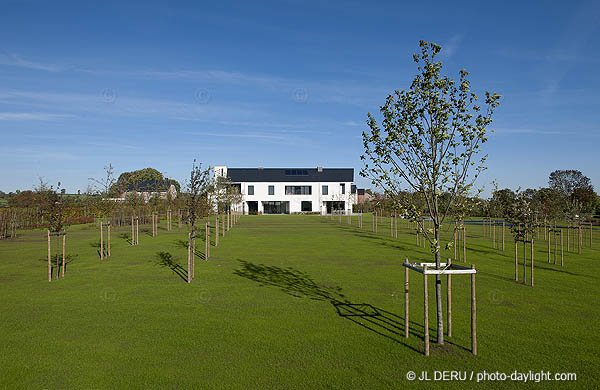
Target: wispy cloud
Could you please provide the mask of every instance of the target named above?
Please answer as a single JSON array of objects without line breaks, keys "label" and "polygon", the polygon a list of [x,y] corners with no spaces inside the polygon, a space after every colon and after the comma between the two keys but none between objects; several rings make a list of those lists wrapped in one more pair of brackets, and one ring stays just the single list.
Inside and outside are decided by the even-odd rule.
[{"label": "wispy cloud", "polygon": [[[253,117],[260,113],[255,107],[244,108],[240,106],[221,105],[213,103],[205,104],[191,103],[179,101],[115,96],[114,100],[106,101],[103,91],[99,91],[97,95],[92,94],[56,93],[30,91],[0,90],[0,103],[53,110],[58,110],[68,106],[71,111],[82,113],[114,116],[153,117],[160,117],[166,119],[201,120],[209,121],[226,116],[242,118]],[[20,117],[15,113],[8,113],[7,119]],[[20,115],[25,119],[28,115]]]},{"label": "wispy cloud", "polygon": [[550,135],[556,135],[562,134],[566,133],[562,131],[550,130],[539,129],[523,128],[511,128],[509,129],[504,128],[500,129],[494,129],[495,134],[499,135],[518,134],[527,134]]},{"label": "wispy cloud", "polygon": [[75,115],[67,114],[59,114],[39,112],[0,112],[0,120],[13,121],[28,121],[32,120],[37,121],[54,121],[64,119],[68,119],[75,118]]},{"label": "wispy cloud", "polygon": [[77,160],[79,157],[71,153],[64,151],[52,151],[42,148],[4,148],[0,150],[4,155],[10,156],[13,158],[31,161],[36,160]]},{"label": "wispy cloud", "polygon": [[199,132],[187,132],[187,134],[192,135],[206,136],[217,137],[223,137],[246,138],[271,139],[280,140],[285,140],[286,137],[279,135],[274,134],[252,133],[221,133]]},{"label": "wispy cloud", "polygon": [[64,69],[62,66],[51,64],[47,64],[28,60],[24,59],[17,55],[13,54],[0,54],[0,65],[11,66],[30,69],[41,70],[45,71],[56,72],[60,71]]},{"label": "wispy cloud", "polygon": [[452,36],[449,41],[442,45],[442,51],[440,52],[440,56],[447,59],[451,58],[456,52],[464,39],[464,34],[459,33]]}]

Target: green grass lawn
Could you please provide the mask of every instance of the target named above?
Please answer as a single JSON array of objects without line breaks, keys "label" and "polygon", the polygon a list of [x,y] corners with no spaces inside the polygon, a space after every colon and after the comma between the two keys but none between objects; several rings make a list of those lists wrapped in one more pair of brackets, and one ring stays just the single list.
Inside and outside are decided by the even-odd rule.
[{"label": "green grass lawn", "polygon": [[[478,387],[595,388],[600,387],[598,322],[600,289],[599,239],[592,250],[586,242],[581,255],[566,253],[564,268],[546,262],[546,242],[539,240],[536,245],[535,288],[514,281],[514,245],[507,236],[505,252],[493,249],[479,226],[468,226],[468,261],[477,267],[478,357],[470,353],[470,276],[453,277],[453,336],[443,348],[436,347],[434,278],[429,279],[431,356],[423,356],[423,278],[411,271],[410,338],[404,339],[403,259],[432,261],[429,249],[417,248],[405,221],[399,221],[399,239],[389,237],[389,219],[380,224],[378,235],[371,232],[371,217],[365,214],[363,230],[353,225],[317,216],[246,216],[212,249],[210,261],[196,260],[195,278],[190,286],[185,281],[187,232],[182,228],[167,232],[161,224],[158,237],[151,237],[149,226],[140,226],[139,246],[128,245],[129,227],[113,228],[111,257],[101,261],[98,255],[99,235],[97,226],[84,225],[69,228],[67,242],[68,264],[66,278],[48,283],[45,231],[21,231],[16,239],[0,241],[0,386],[7,388],[197,388],[258,389],[284,388],[303,389],[367,389],[441,386],[453,388],[476,387],[476,382],[408,382],[405,373],[440,370],[521,372],[540,371],[577,373],[577,382],[518,383],[509,381],[481,383]],[[203,252],[204,244],[198,239],[197,249]]]}]

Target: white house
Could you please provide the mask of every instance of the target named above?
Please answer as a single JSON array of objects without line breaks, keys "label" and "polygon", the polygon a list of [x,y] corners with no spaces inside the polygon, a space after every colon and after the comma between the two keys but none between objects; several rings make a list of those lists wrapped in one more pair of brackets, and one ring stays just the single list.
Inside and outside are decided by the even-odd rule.
[{"label": "white house", "polygon": [[356,196],[356,188],[353,184],[354,168],[325,168],[321,167],[313,168],[229,168],[225,166],[214,166],[214,177],[228,176],[233,184],[238,185],[243,197],[241,208],[244,214],[286,214],[307,212],[318,213],[324,215],[333,212],[351,213]]}]

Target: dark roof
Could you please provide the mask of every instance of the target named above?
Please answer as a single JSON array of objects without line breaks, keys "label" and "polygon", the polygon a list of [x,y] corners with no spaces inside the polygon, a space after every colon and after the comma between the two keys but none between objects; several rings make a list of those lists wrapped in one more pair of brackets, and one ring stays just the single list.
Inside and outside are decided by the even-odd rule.
[{"label": "dark roof", "polygon": [[133,183],[128,183],[128,191],[149,192],[162,191],[166,191],[170,188],[171,184],[167,181],[149,180],[143,180],[145,181],[140,181]]},{"label": "dark roof", "polygon": [[227,175],[233,183],[250,182],[353,182],[354,168],[324,168],[320,171],[316,168],[227,168]]}]

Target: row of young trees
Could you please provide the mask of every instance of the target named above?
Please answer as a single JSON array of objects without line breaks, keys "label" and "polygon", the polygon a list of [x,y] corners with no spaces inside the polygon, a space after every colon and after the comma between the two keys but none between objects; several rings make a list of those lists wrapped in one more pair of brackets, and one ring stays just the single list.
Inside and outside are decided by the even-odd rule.
[{"label": "row of young trees", "polygon": [[[162,175],[158,176],[157,171],[149,168],[123,174],[116,180],[114,176],[114,169],[110,163],[104,168],[105,176],[99,179],[90,179],[91,184],[85,194],[65,194],[60,182],[56,187],[50,186],[41,179],[39,185],[32,191],[22,191],[9,198],[9,207],[3,211],[0,220],[4,237],[11,236],[11,228],[32,228],[45,226],[53,232],[61,231],[67,225],[93,222],[95,218],[110,220],[116,225],[128,223],[130,216],[144,217],[156,213],[164,215],[169,210],[173,211],[193,227],[197,218],[215,213],[223,213],[230,210],[232,206],[241,202],[241,194],[238,186],[234,185],[227,177],[212,177],[210,168],[203,169],[194,161],[189,181],[183,191],[173,194],[167,190],[165,196],[161,196],[159,191],[153,191],[153,195],[147,199],[136,190],[135,180],[163,180]],[[125,196],[123,201],[117,201],[114,196],[116,187],[123,189],[135,188],[133,191],[124,191]]]}]

